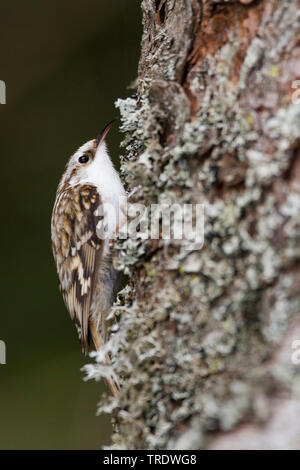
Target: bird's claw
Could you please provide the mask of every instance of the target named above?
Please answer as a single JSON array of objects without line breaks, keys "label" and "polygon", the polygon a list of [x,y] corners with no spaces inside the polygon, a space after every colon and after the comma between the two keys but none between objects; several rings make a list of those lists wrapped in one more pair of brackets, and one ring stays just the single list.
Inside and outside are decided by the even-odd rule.
[{"label": "bird's claw", "polygon": [[128,193],[127,194],[127,199],[130,199],[138,190],[139,189],[143,186],[139,185],[135,187]]}]

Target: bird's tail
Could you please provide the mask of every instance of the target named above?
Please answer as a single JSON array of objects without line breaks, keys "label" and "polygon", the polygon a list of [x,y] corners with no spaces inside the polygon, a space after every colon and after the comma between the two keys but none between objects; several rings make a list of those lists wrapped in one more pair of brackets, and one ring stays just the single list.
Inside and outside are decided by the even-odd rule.
[{"label": "bird's tail", "polygon": [[[104,342],[100,333],[98,329],[97,324],[95,321],[90,321],[89,324],[89,331],[96,350],[97,351],[102,347],[104,346]],[[105,380],[111,392],[114,397],[118,397],[120,389],[119,385],[116,381],[111,378],[106,378]],[[106,356],[105,354],[105,364],[110,364],[110,359],[107,354]]]}]

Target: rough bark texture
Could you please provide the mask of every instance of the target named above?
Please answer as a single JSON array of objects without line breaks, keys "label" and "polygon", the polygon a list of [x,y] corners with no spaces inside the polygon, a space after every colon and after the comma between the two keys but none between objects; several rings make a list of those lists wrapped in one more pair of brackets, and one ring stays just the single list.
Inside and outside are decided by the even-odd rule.
[{"label": "rough bark texture", "polygon": [[136,96],[116,103],[121,113],[126,152],[122,168],[123,175],[129,187],[142,185],[132,200],[146,204],[164,202],[205,203],[205,243],[202,250],[188,251],[183,247],[165,240],[127,240],[118,242],[118,267],[132,276],[130,284],[120,296],[119,323],[109,347],[113,353],[113,368],[124,379],[119,404],[112,401],[102,405],[103,410],[114,410],[118,431],[112,436],[116,448],[174,448],[187,449],[210,448],[300,448],[299,392],[300,388],[299,366],[291,364],[292,340],[300,339],[299,304],[300,155],[299,150],[300,104],[292,104],[292,82],[300,77],[299,18],[299,2],[278,0],[252,1],[144,0],[142,4],[144,28]]}]

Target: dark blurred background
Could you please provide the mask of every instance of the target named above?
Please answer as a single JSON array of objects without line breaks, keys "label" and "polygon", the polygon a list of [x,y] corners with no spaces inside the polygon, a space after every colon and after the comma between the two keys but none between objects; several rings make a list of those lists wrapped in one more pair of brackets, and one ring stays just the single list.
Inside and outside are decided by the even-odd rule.
[{"label": "dark blurred background", "polygon": [[[75,329],[66,311],[58,289],[58,283],[50,246],[50,220],[57,184],[69,156],[84,142],[95,137],[105,124],[118,114],[114,107],[115,99],[130,95],[127,86],[135,79],[140,47],[141,31],[140,5],[138,1],[68,0],[43,2],[29,0],[1,3],[0,50],[0,79],[6,81],[8,104],[0,105],[1,176],[1,301],[0,338],[7,344],[7,365],[0,365],[0,449],[96,449],[109,443],[110,421],[106,416],[95,417],[96,406],[105,387],[96,382],[83,382],[84,374],[79,369],[90,360],[82,356]],[[117,126],[111,132],[108,142],[111,153],[118,165],[120,135]]]}]

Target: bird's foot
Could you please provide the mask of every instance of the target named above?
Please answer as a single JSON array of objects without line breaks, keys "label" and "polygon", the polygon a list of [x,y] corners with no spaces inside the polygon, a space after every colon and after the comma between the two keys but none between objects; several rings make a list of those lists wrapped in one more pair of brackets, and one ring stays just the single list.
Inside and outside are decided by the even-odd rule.
[{"label": "bird's foot", "polygon": [[127,194],[127,199],[129,199],[143,186],[139,185],[135,187],[128,193]]}]

